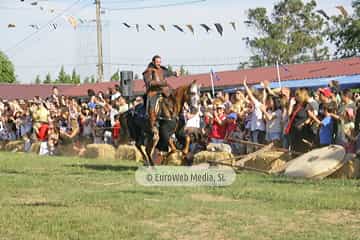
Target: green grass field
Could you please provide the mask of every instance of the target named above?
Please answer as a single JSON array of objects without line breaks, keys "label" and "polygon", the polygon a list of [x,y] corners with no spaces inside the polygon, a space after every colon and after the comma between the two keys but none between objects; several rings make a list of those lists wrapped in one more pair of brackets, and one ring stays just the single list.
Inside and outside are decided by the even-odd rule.
[{"label": "green grass field", "polygon": [[343,180],[306,181],[267,176],[245,172],[238,174],[236,182],[232,186],[218,188],[212,187],[184,188],[158,187],[154,188],[137,186],[134,175],[137,168],[136,163],[124,161],[110,161],[73,158],[47,157],[43,158],[33,155],[6,153],[0,153],[0,239],[138,239],[316,239],[360,239],[360,181]]}]

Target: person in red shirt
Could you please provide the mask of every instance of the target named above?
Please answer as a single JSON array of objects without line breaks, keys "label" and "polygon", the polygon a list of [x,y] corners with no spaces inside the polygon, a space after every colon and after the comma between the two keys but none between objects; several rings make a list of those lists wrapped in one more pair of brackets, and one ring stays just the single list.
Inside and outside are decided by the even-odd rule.
[{"label": "person in red shirt", "polygon": [[118,146],[120,142],[120,134],[121,126],[119,116],[116,116],[114,125],[113,126],[112,136],[113,142],[115,146]]},{"label": "person in red shirt", "polygon": [[39,128],[38,131],[37,137],[40,142],[42,142],[47,141],[48,135],[48,131],[49,127],[48,123],[42,123]]},{"label": "person in red shirt", "polygon": [[225,108],[225,106],[223,105],[218,105],[214,111],[212,122],[212,127],[209,136],[211,144],[212,143],[223,143],[226,133],[226,116],[224,112]]}]

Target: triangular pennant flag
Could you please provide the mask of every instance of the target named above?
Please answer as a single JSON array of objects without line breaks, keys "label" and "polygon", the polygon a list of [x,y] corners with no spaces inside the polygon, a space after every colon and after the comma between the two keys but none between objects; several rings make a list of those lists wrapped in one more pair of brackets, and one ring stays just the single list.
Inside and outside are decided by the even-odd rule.
[{"label": "triangular pennant flag", "polygon": [[76,29],[78,24],[76,19],[72,16],[71,16],[67,18],[69,19],[68,20],[71,25],[74,29]]},{"label": "triangular pennant flag", "polygon": [[8,24],[8,28],[15,28],[17,26],[14,24]]},{"label": "triangular pennant flag", "polygon": [[30,3],[30,5],[35,6],[39,3],[37,2],[34,2]]},{"label": "triangular pennant flag", "polygon": [[53,23],[52,25],[51,23],[47,26],[49,26],[50,30],[56,30],[57,26],[57,24]]},{"label": "triangular pennant flag", "polygon": [[325,11],[321,9],[322,10],[317,10],[318,13],[322,15],[322,16],[328,20],[330,19],[330,18]]},{"label": "triangular pennant flag", "polygon": [[234,31],[236,31],[236,23],[234,22],[230,22],[231,25]]},{"label": "triangular pennant flag", "polygon": [[194,34],[194,29],[192,25],[188,24],[189,25],[186,25],[189,30]]},{"label": "triangular pennant flag", "polygon": [[214,24],[218,32],[222,37],[223,35],[223,27],[220,25],[222,24],[216,23]]},{"label": "triangular pennant flag", "polygon": [[342,15],[346,18],[348,17],[348,13],[344,7],[340,5],[341,6],[336,6],[336,8],[340,11]]},{"label": "triangular pennant flag", "polygon": [[161,29],[162,29],[165,33],[166,29],[164,25],[159,25]]},{"label": "triangular pennant flag", "polygon": [[209,32],[211,30],[210,27],[205,24],[200,24],[200,26],[201,26],[207,31],[205,32]]},{"label": "triangular pennant flag", "polygon": [[128,28],[131,28],[131,26],[125,22],[122,24]]},{"label": "triangular pennant flag", "polygon": [[82,25],[85,21],[83,19],[79,18],[78,17],[78,20]]},{"label": "triangular pennant flag", "polygon": [[35,24],[30,24],[29,27],[31,27],[37,30],[40,28],[39,25]]},{"label": "triangular pennant flag", "polygon": [[139,24],[136,24],[136,29],[138,33],[139,31]]},{"label": "triangular pennant flag", "polygon": [[184,31],[181,27],[177,25],[173,25],[175,28],[182,32],[184,32]]},{"label": "triangular pennant flag", "polygon": [[156,31],[156,30],[152,25],[148,24],[147,25],[148,27],[154,31]]}]

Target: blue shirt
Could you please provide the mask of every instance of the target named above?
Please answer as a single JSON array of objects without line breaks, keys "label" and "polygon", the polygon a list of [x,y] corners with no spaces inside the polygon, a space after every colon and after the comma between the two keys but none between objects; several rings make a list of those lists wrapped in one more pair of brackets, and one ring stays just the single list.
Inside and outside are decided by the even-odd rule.
[{"label": "blue shirt", "polygon": [[320,144],[323,145],[328,145],[332,144],[333,132],[333,121],[331,117],[329,115],[322,120],[322,124],[319,132]]},{"label": "blue shirt", "polygon": [[96,103],[90,102],[89,101],[88,106],[90,109],[94,109],[96,107]]}]

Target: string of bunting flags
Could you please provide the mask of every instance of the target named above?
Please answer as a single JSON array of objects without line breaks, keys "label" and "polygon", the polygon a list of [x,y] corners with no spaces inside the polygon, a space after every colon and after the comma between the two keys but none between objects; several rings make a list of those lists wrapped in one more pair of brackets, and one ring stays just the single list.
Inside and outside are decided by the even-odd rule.
[{"label": "string of bunting flags", "polygon": [[[187,28],[192,34],[195,34],[195,27],[197,24],[183,24],[185,25],[177,24],[171,24],[167,25],[163,24],[156,25],[152,24],[147,24],[143,25],[139,24],[130,24],[126,22],[123,22],[122,25],[126,28],[128,29],[135,28],[137,32],[140,32],[140,26],[146,27],[154,31],[160,30],[164,32],[165,32],[171,27],[176,29],[180,32],[185,33]],[[219,36],[223,36],[224,29],[223,27],[224,23],[215,23],[213,24],[199,24],[198,23],[199,27],[203,28],[207,33],[214,29],[221,35]],[[229,22],[229,23],[234,31],[236,31],[237,30],[236,23],[237,22]]]},{"label": "string of bunting flags", "polygon": [[[208,33],[213,30],[216,30],[219,35],[223,37],[224,31],[223,27],[226,23],[202,24],[183,24],[185,25],[177,24],[167,24],[169,25],[161,24],[158,25],[154,24],[131,24],[123,21],[122,25],[127,29],[136,29],[137,32],[140,32],[140,28],[141,29],[147,28],[153,30],[151,31],[156,31],[160,30],[163,32],[167,32],[170,28],[174,28],[182,33],[189,31],[193,34],[195,34],[195,30],[197,25]],[[96,20],[94,19],[77,18],[73,16],[63,16],[63,20],[69,24],[75,29],[82,24],[86,24],[96,22]],[[56,30],[64,22],[57,22],[48,24],[49,30]],[[41,24],[31,24],[27,25],[35,30],[41,29]],[[237,29],[237,23],[232,21],[228,23],[235,32]],[[7,28],[14,28],[17,26],[14,24],[9,24]]]},{"label": "string of bunting flags", "polygon": [[[203,23],[201,24],[167,24],[169,25],[161,24],[131,24],[127,22],[123,22],[121,23],[125,28],[130,29],[136,29],[137,33],[141,31],[139,30],[147,28],[153,31],[162,30],[160,31],[166,32],[170,28],[174,28],[182,33],[190,31],[194,36],[197,25],[208,33],[214,29],[220,36],[223,36],[224,32],[223,26],[230,24],[233,30],[236,31],[237,29],[237,23],[234,21],[230,21],[226,23],[218,23],[208,24]],[[86,24],[96,22],[96,19],[91,19],[81,18],[73,16],[65,16],[64,14],[63,19],[75,29],[82,24]],[[26,0],[30,5],[34,7],[38,7],[42,11],[47,11],[51,13],[55,13],[56,9],[51,7],[47,7],[41,3],[44,2],[48,2],[48,0],[40,0],[36,1],[30,0]],[[336,7],[342,16],[346,18],[350,16],[344,6],[338,5]],[[58,29],[61,24],[62,26],[64,22],[58,22],[49,23],[48,26],[50,30],[54,30]],[[316,12],[323,16],[326,20],[330,19],[329,15],[322,8]],[[32,23],[27,26],[36,30],[41,29],[41,25]],[[18,26],[14,23],[10,23],[6,26],[9,28],[15,28]],[[105,13],[103,8],[101,14]],[[20,0],[21,2],[25,2],[25,0]]]}]

